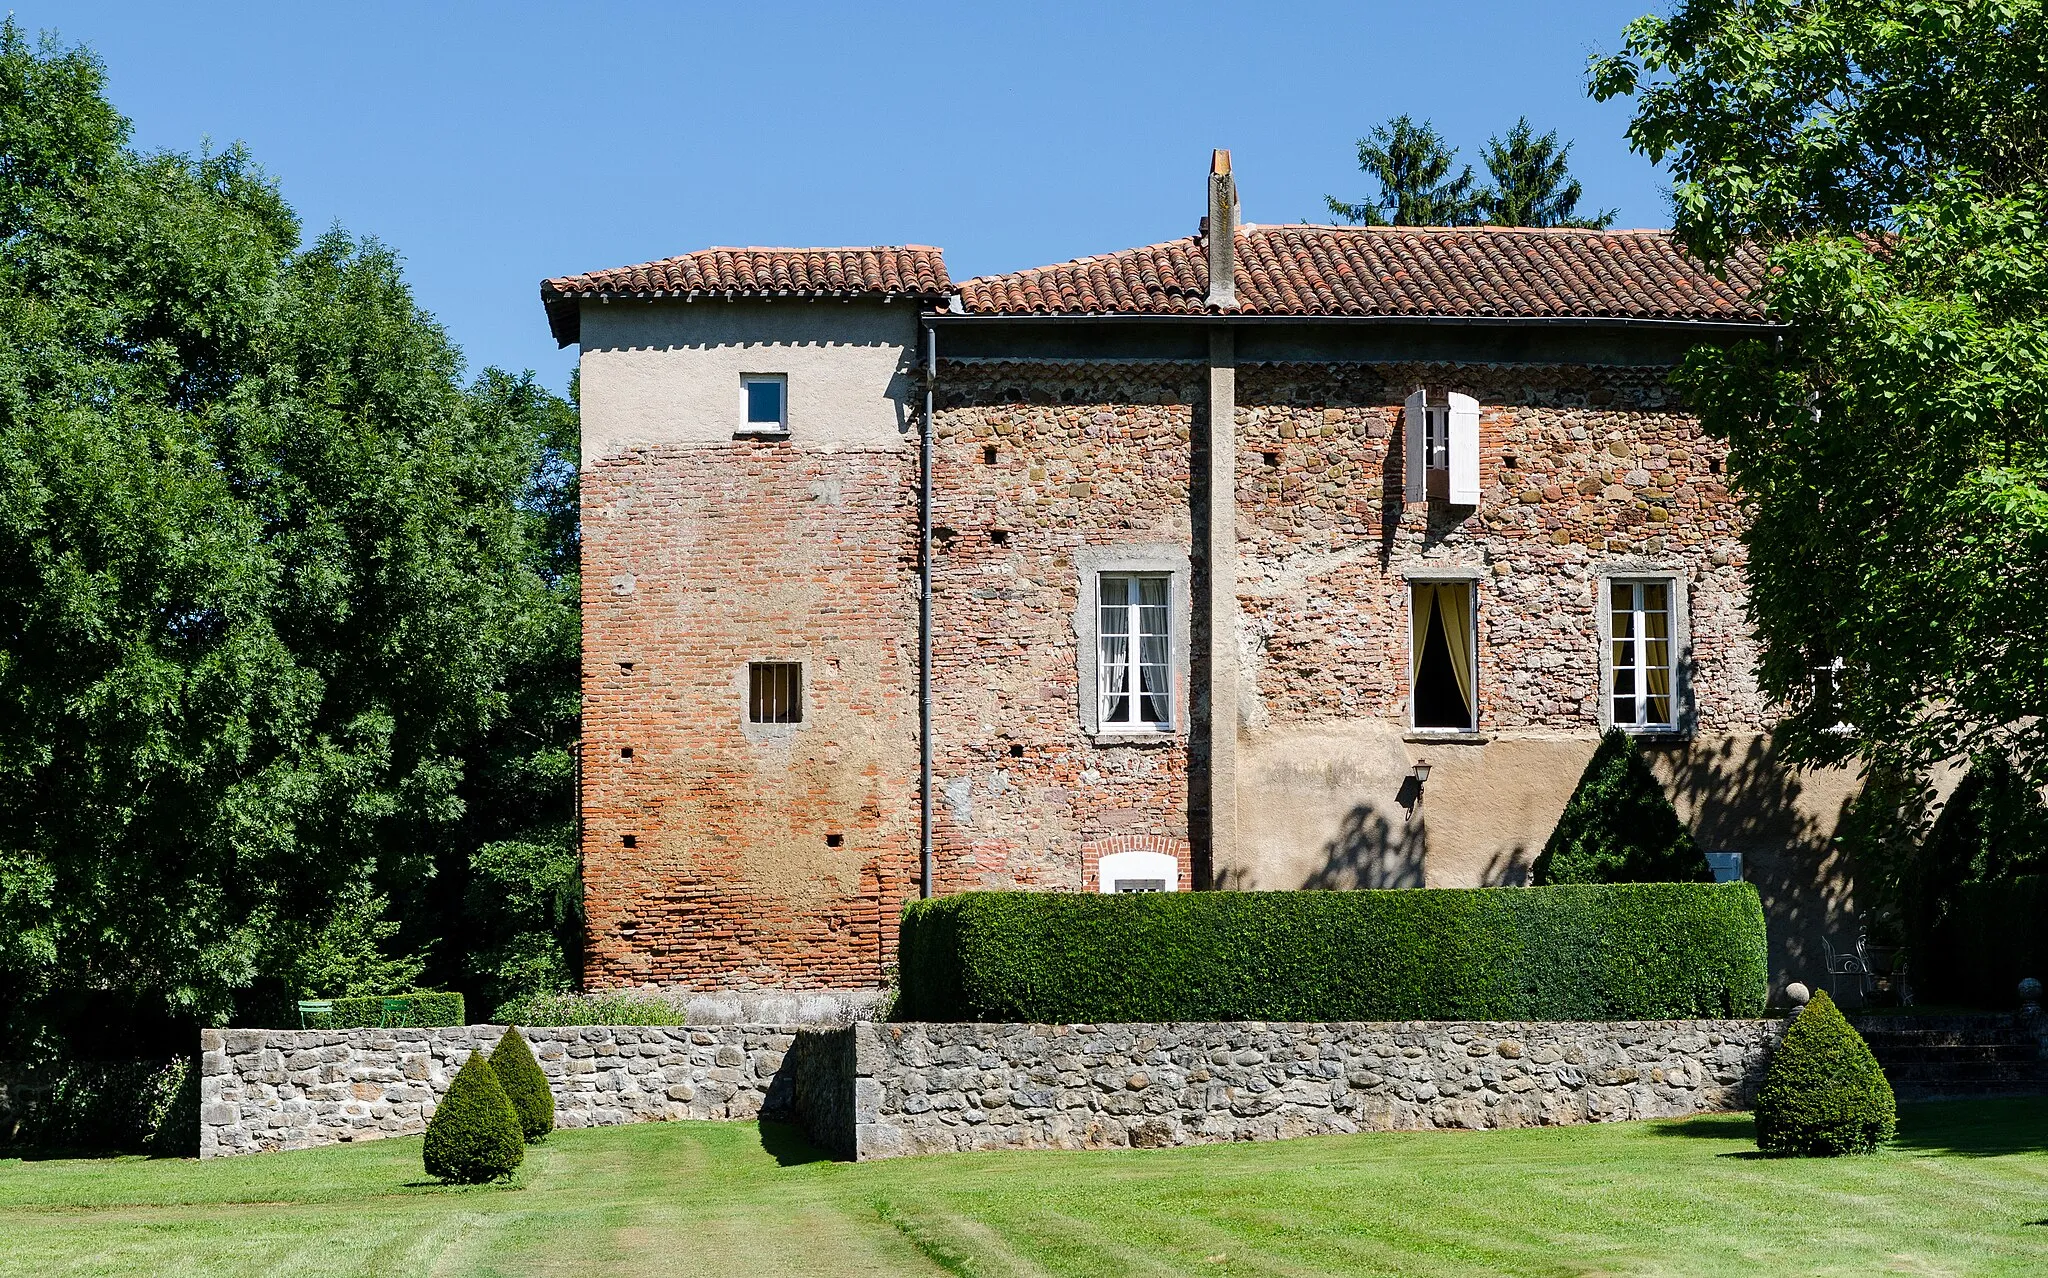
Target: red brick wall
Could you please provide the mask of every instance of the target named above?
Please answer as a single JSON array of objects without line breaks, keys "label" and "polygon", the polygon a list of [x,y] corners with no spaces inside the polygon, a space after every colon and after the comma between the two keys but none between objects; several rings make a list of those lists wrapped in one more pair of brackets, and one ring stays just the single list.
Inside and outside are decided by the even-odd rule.
[{"label": "red brick wall", "polygon": [[[646,983],[691,987],[846,987],[875,984],[893,955],[900,902],[917,891],[915,451],[812,451],[784,442],[737,442],[730,445],[642,449],[590,462],[584,474],[584,869],[589,936],[588,983],[595,988]],[[804,661],[806,723],[797,730],[746,726],[745,664],[760,659]]]}]

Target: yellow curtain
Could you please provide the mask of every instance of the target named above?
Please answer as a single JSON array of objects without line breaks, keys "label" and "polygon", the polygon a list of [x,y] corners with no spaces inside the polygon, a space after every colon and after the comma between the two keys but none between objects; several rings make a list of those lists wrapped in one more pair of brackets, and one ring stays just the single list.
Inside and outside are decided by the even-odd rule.
[{"label": "yellow curtain", "polygon": [[1474,675],[1471,645],[1471,587],[1462,583],[1417,584],[1413,587],[1412,602],[1411,683],[1418,678],[1431,615],[1440,613],[1449,656],[1457,683],[1469,716],[1476,718],[1476,706],[1473,694]]},{"label": "yellow curtain", "polygon": [[1473,694],[1472,640],[1470,606],[1471,588],[1462,582],[1436,585],[1437,606],[1441,616],[1449,654],[1459,688],[1469,715],[1476,717],[1476,707]]},{"label": "yellow curtain", "polygon": [[1667,584],[1647,584],[1643,585],[1644,634],[1646,687],[1650,698],[1649,718],[1652,723],[1665,724],[1672,723],[1671,708],[1670,616]]}]

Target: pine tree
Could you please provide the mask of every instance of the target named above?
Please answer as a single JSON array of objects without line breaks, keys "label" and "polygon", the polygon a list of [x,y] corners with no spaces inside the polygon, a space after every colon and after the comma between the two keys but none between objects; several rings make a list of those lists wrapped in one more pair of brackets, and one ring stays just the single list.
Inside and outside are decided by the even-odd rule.
[{"label": "pine tree", "polygon": [[1469,165],[1451,177],[1456,154],[1428,121],[1417,124],[1405,113],[1374,129],[1369,137],[1357,140],[1358,168],[1376,181],[1380,189],[1377,198],[1352,204],[1327,195],[1326,203],[1333,214],[1350,224],[1376,226],[1460,226],[1478,223],[1481,193],[1474,190],[1475,177]]},{"label": "pine tree", "polygon": [[1605,733],[1532,871],[1534,884],[1712,881],[1712,873],[1690,831],[1678,817],[1667,795],[1627,734],[1616,727]]},{"label": "pine tree", "polygon": [[1581,184],[1569,174],[1568,161],[1572,143],[1559,144],[1556,130],[1537,137],[1524,116],[1505,135],[1491,138],[1482,157],[1493,183],[1479,195],[1479,209],[1485,221],[1494,225],[1532,227],[1575,227],[1603,230],[1614,222],[1617,210],[1607,209],[1590,218],[1577,216],[1576,209],[1583,192]]}]

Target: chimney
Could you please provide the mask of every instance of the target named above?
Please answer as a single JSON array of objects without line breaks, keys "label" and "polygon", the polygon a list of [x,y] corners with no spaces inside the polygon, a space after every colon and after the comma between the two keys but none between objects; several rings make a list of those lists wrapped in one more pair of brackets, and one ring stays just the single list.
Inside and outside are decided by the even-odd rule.
[{"label": "chimney", "polygon": [[1206,302],[1210,307],[1234,307],[1237,303],[1234,282],[1234,238],[1238,220],[1238,202],[1231,170],[1231,153],[1219,148],[1213,152],[1208,188],[1208,215],[1206,221],[1209,285]]}]

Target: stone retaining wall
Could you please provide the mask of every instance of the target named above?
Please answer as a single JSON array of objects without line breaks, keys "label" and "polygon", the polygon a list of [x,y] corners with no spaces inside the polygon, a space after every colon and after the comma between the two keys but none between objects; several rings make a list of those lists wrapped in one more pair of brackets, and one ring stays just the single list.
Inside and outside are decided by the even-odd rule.
[{"label": "stone retaining wall", "polygon": [[[201,1033],[200,1157],[311,1147],[421,1132],[452,1078],[471,1051],[494,1048],[505,1027],[482,1025],[428,1029],[282,1030],[206,1030]],[[791,1025],[709,1025],[686,1027],[543,1027],[523,1030],[555,1093],[557,1126],[569,1128],[669,1119],[747,1119],[790,1110],[783,1091],[770,1095],[797,1030]]]},{"label": "stone retaining wall", "polygon": [[[1374,1130],[1507,1127],[1681,1116],[1747,1105],[1782,1021],[1687,1021],[1603,1023],[1195,1023],[1162,1025],[858,1024],[837,1030],[765,1025],[532,1028],[524,1031],[555,1092],[558,1126],[578,1127],[673,1119],[790,1119],[801,1123],[817,1146],[837,1156],[862,1159],[977,1149],[1148,1147]],[[420,1132],[468,1052],[494,1047],[504,1027],[327,1031],[204,1030],[199,1147],[203,1157],[315,1146]]]},{"label": "stone retaining wall", "polygon": [[1600,1023],[1198,1023],[1158,1025],[860,1024],[850,1029],[855,1045],[855,1155],[860,1159],[981,1149],[1151,1147],[1375,1130],[1495,1128],[1684,1116],[1746,1106],[1783,1024],[1772,1020]]}]

